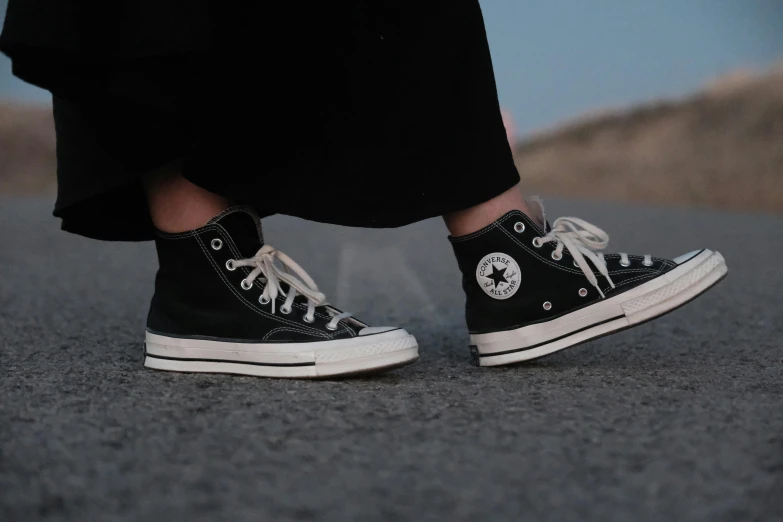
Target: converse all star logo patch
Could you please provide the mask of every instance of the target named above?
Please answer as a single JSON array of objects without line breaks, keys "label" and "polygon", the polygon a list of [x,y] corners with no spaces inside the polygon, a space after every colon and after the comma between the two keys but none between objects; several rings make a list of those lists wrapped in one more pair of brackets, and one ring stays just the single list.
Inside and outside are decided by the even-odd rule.
[{"label": "converse all star logo patch", "polygon": [[490,297],[501,300],[507,299],[513,296],[519,288],[521,280],[521,275],[519,267],[515,260],[507,254],[499,253],[493,253],[482,258],[477,267],[476,276],[479,285]]}]

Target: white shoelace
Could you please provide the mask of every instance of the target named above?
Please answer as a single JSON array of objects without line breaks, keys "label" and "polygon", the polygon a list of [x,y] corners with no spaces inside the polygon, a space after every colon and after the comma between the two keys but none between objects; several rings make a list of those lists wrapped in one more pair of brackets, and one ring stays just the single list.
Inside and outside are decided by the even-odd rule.
[{"label": "white shoelace", "polygon": [[[603,253],[597,251],[607,248],[609,241],[609,235],[601,229],[581,219],[572,217],[560,217],[554,222],[550,231],[545,236],[534,239],[534,247],[550,242],[556,242],[556,246],[553,256],[560,260],[564,248],[568,249],[578,267],[580,268],[588,280],[598,291],[602,298],[605,296],[592,269],[585,258],[590,259],[601,275],[609,282],[611,289],[615,286],[609,274]],[[620,253],[620,261],[623,266],[631,265],[627,253]],[[652,263],[651,255],[644,255],[644,264],[649,267]]]},{"label": "white shoelace", "polygon": [[[297,293],[307,298],[308,309],[304,319],[308,322],[314,322],[315,307],[327,305],[326,297],[318,288],[316,284],[306,271],[288,256],[271,246],[265,245],[251,258],[233,261],[233,265],[237,267],[242,266],[253,267],[253,269],[242,282],[243,286],[249,288],[255,279],[262,275],[260,281],[267,283],[259,300],[264,304],[271,302],[273,315],[275,311],[275,303],[279,294],[286,295],[286,302],[279,308],[282,313],[290,313],[295,298]],[[326,327],[332,330],[336,329],[339,321],[353,315],[348,312],[342,312],[333,316]],[[287,283],[289,287],[288,293],[284,292],[281,286],[281,282]],[[276,265],[275,260],[280,260],[281,268]]]}]

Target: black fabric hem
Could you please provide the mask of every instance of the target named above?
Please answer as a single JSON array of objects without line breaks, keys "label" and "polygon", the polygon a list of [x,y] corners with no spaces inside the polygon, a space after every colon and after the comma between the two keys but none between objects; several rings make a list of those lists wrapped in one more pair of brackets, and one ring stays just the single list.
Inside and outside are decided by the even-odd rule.
[{"label": "black fabric hem", "polygon": [[457,195],[450,194],[450,198],[445,198],[441,201],[429,201],[425,204],[416,199],[393,198],[395,208],[404,210],[404,212],[396,212],[392,209],[382,213],[378,213],[377,208],[372,211],[354,207],[343,213],[338,213],[333,209],[329,210],[316,207],[311,209],[299,210],[294,214],[282,211],[278,213],[318,222],[352,227],[375,228],[397,228],[420,221],[467,209],[490,200],[517,185],[520,181],[520,177],[515,169],[491,176],[492,180],[491,184],[484,183],[482,187],[476,188],[472,187],[461,194]]},{"label": "black fabric hem", "polygon": [[[61,230],[93,239],[108,241],[147,241],[155,239],[156,231],[149,215],[140,180],[142,173],[130,176],[115,186],[107,188],[81,202],[65,206],[57,205],[52,215],[62,219]],[[336,211],[334,207],[299,209],[295,212],[282,210],[277,213],[317,222],[353,227],[374,228],[395,228],[479,205],[499,195],[517,185],[521,181],[517,169],[509,169],[493,177],[493,183],[469,190],[457,196],[423,206],[418,202],[402,199],[394,199],[395,207],[405,209],[404,213],[396,212],[378,213],[375,208],[375,217],[368,219],[368,213],[360,208],[352,207],[344,212]],[[255,207],[261,218],[269,217],[276,212],[260,211]],[[110,216],[112,220],[96,219],[96,216]],[[420,212],[414,208],[418,203]]]}]

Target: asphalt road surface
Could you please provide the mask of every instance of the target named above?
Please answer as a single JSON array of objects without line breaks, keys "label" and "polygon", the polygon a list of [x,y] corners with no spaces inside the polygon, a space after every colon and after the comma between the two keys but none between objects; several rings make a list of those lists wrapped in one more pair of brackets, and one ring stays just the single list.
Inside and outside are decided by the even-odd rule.
[{"label": "asphalt road surface", "polygon": [[376,377],[328,381],[293,381],[219,375],[158,373],[141,367],[144,320],[156,264],[152,244],[101,244],[58,231],[59,222],[50,217],[50,200],[0,200],[0,521],[47,520],[110,521],[374,521],[379,520],[726,521],[783,520],[783,218],[552,200],[548,216],[577,215],[608,230],[614,249],[673,256],[704,246],[719,250],[728,259],[729,278],[694,302],[660,320],[517,367],[479,369],[469,364],[458,272],[443,225],[435,220],[396,230],[356,230],[276,217],[265,222],[266,239],[303,265],[335,304],[375,324],[402,324],[418,337],[422,356],[417,364]]}]

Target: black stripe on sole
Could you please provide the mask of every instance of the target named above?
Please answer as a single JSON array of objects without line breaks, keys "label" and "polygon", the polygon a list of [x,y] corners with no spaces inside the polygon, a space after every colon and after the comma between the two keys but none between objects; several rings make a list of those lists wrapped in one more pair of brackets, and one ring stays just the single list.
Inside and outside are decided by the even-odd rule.
[{"label": "black stripe on sole", "polygon": [[479,353],[479,357],[489,357],[510,354],[529,350],[552,343],[576,334],[588,329],[622,318],[627,317],[623,314],[619,315],[600,322],[594,323],[580,329],[570,332],[559,337],[555,338],[527,347],[485,354]]},{"label": "black stripe on sole", "polygon": [[188,362],[200,362],[223,363],[237,364],[258,366],[277,367],[292,367],[315,366],[316,362],[288,363],[264,363],[244,361],[238,361],[215,359],[193,358],[181,358],[156,355],[145,351],[145,357],[149,357],[157,359],[177,361]]}]

